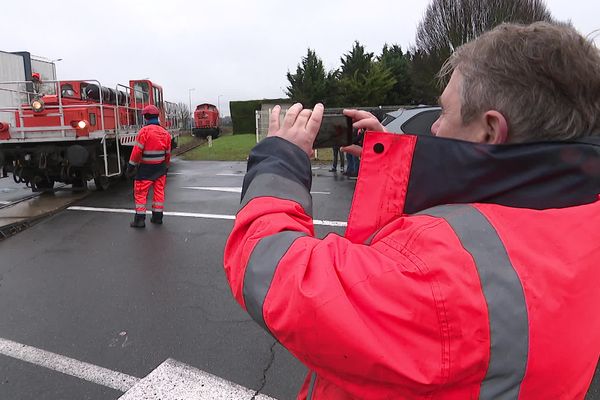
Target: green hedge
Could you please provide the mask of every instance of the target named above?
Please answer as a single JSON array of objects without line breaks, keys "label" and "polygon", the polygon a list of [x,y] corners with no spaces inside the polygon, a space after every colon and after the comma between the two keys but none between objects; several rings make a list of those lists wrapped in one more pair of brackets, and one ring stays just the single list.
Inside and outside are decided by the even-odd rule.
[{"label": "green hedge", "polygon": [[260,110],[262,102],[261,100],[252,100],[248,101],[230,101],[230,110],[233,128],[233,135],[237,134],[253,132],[256,130],[255,123],[255,111]]},{"label": "green hedge", "polygon": [[278,103],[289,102],[289,99],[264,99],[260,100],[234,101],[229,102],[233,128],[233,134],[246,134],[250,132],[255,132],[256,128],[256,122],[255,111],[260,110],[263,103]]}]

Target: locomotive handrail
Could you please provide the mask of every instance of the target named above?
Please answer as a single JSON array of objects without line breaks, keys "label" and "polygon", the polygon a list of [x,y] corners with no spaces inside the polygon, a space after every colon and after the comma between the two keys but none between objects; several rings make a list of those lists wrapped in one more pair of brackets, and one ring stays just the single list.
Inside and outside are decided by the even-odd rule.
[{"label": "locomotive handrail", "polygon": [[[65,126],[64,115],[63,108],[67,107],[62,105],[62,91],[60,85],[63,81],[55,80],[45,80],[42,84],[54,84],[58,102],[58,106],[60,114],[60,120],[61,126]],[[105,131],[104,110],[103,105],[102,87],[101,83],[95,79],[83,79],[79,80],[71,80],[68,82],[75,82],[96,83],[98,86],[100,95],[99,98],[100,110],[101,130]],[[32,81],[5,81],[0,83],[0,85],[23,84],[32,84]],[[21,121],[21,125],[24,125],[21,103],[18,108],[19,114]],[[30,92],[27,94],[44,95],[43,93]],[[66,137],[64,130],[62,130],[63,137]],[[92,106],[90,105],[81,105],[80,107]],[[9,90],[11,89],[0,88],[0,90]],[[57,107],[55,106],[48,106],[48,108]]]},{"label": "locomotive handrail", "polygon": [[108,178],[115,176],[120,176],[122,171],[121,167],[121,163],[119,146],[119,142],[118,133],[116,133],[116,140],[117,158],[118,172],[111,174],[109,173],[108,164],[108,157],[106,143],[106,135],[102,137],[101,141],[103,148],[104,157],[105,176]]},{"label": "locomotive handrail", "polygon": [[[117,84],[115,89],[118,93],[118,88],[121,87],[125,89],[133,91],[133,97],[134,107],[127,105],[120,106],[119,104],[118,95],[116,100],[117,112],[119,107],[122,107],[129,111],[136,111],[134,115],[135,115],[135,127],[141,127],[140,121],[138,119],[138,113],[139,109],[137,106],[137,98],[136,93],[147,94],[149,98],[149,92],[147,92],[137,88],[121,84]],[[129,119],[129,115],[127,112],[127,118],[128,126],[132,126]],[[118,121],[116,126],[120,126],[120,121]],[[142,106],[145,104],[142,100]],[[143,100],[143,95],[142,98]]]}]

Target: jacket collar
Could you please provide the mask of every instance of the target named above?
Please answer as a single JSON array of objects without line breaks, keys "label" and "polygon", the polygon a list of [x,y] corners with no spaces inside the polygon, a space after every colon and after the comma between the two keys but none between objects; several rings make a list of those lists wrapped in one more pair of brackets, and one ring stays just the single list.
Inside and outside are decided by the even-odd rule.
[{"label": "jacket collar", "polygon": [[596,137],[573,141],[531,143],[508,145],[487,145],[430,136],[402,135],[378,132],[368,132],[365,139],[359,177],[355,192],[346,235],[353,240],[364,241],[368,236],[393,219],[405,214],[412,214],[437,205],[464,203],[490,203],[513,207],[536,209],[560,208],[596,202],[600,190],[600,138]]}]

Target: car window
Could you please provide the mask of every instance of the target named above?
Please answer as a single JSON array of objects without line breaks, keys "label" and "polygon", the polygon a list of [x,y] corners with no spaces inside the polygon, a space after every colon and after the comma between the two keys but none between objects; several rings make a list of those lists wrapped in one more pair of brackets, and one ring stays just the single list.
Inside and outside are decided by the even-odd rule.
[{"label": "car window", "polygon": [[419,113],[404,123],[401,128],[402,132],[411,134],[422,135],[431,135],[431,127],[438,118],[440,114],[441,110],[430,110]]},{"label": "car window", "polygon": [[385,126],[389,124],[389,123],[395,119],[397,118],[389,114],[386,114],[384,118],[381,122],[381,124]]}]

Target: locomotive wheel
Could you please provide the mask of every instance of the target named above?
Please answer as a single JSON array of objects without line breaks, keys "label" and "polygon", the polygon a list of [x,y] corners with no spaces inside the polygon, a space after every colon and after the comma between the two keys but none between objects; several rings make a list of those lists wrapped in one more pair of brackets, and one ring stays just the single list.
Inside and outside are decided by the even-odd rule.
[{"label": "locomotive wheel", "polygon": [[105,176],[94,177],[94,181],[96,188],[97,191],[104,191],[108,189],[110,185],[109,178]]},{"label": "locomotive wheel", "polygon": [[52,190],[54,186],[54,180],[49,178],[43,177],[35,177],[33,181],[31,183],[32,190],[37,192],[41,192],[52,191]]},{"label": "locomotive wheel", "polygon": [[87,185],[85,180],[80,178],[75,178],[77,179],[73,179],[72,184],[72,191],[75,192],[81,192],[86,190],[87,189]]}]

